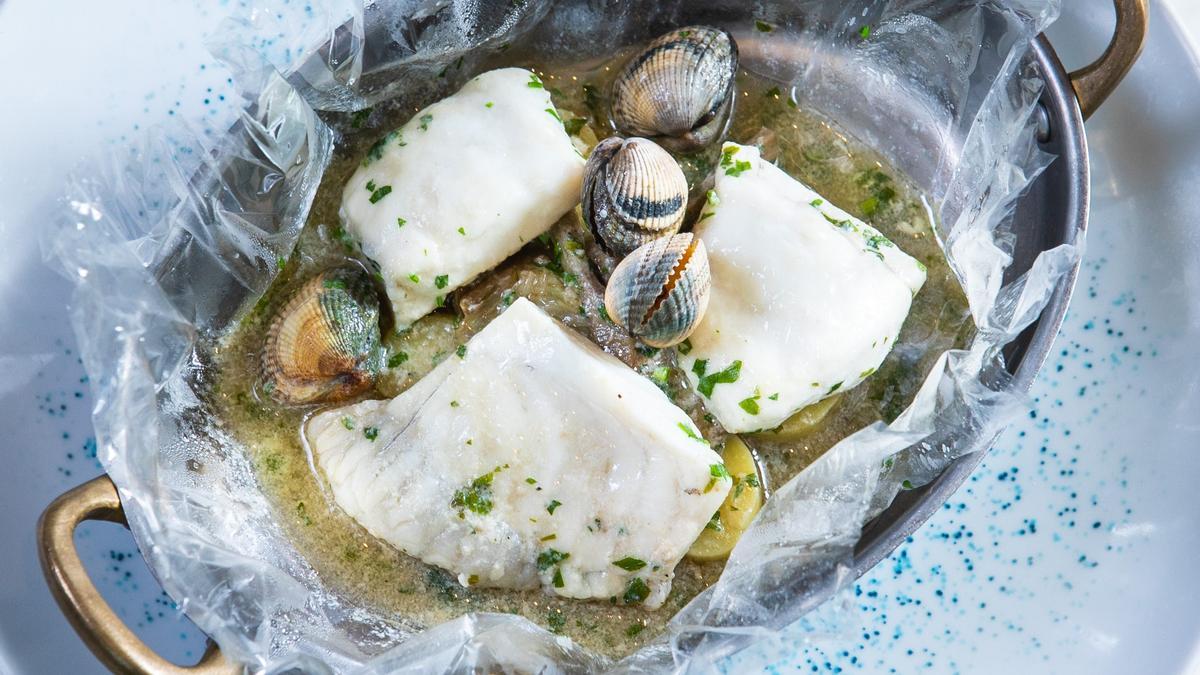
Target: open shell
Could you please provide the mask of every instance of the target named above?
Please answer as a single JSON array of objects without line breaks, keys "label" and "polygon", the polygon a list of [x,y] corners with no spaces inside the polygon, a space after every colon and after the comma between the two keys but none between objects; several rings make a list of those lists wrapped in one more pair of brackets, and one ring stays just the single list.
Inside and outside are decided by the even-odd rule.
[{"label": "open shell", "polygon": [[686,211],[688,191],[686,178],[674,158],[654,142],[641,138],[610,137],[598,144],[585,165],[581,199],[584,216],[604,249],[617,256],[624,256],[652,240],[672,235],[680,229]]},{"label": "open shell", "polygon": [[719,139],[726,129],[734,99],[733,92],[738,63],[737,46],[731,35],[724,30],[703,26],[690,26],[675,30],[656,39],[630,59],[614,81],[612,99],[612,118],[618,129],[627,134],[653,138],[674,150],[690,150],[705,146]]},{"label": "open shell", "polygon": [[605,308],[612,318],[648,345],[655,347],[669,347],[686,339],[700,322],[708,306],[711,282],[708,258],[703,242],[688,232],[650,242],[631,253],[614,269],[605,291]]},{"label": "open shell", "polygon": [[371,387],[379,370],[382,356],[379,321],[380,313],[378,295],[363,269],[340,267],[319,273],[296,290],[273,318],[268,329],[262,360],[263,391],[280,403],[294,405],[339,401],[358,395]]}]

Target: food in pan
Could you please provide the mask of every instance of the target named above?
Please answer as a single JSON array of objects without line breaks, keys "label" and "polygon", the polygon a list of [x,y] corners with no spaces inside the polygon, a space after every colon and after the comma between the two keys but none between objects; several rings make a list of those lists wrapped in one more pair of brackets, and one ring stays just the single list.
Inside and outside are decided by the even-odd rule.
[{"label": "food in pan", "polygon": [[671,615],[716,579],[726,558],[778,487],[845,435],[877,420],[890,421],[906,406],[938,353],[964,343],[973,329],[962,293],[938,246],[919,195],[870,150],[845,137],[776,84],[738,70],[737,42],[725,30],[690,25],[600,63],[541,63],[516,49],[502,53],[439,100],[407,99],[331,120],[342,136],[298,243],[275,284],[222,349],[218,390],[230,431],[249,446],[263,483],[315,570],[327,584],[426,626],[475,610],[517,613],[610,656],[627,653],[661,630]]}]

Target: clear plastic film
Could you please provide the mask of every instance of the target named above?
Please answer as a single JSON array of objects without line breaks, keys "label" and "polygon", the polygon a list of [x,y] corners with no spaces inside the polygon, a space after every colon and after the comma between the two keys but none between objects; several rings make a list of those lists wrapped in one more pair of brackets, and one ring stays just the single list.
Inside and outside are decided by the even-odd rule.
[{"label": "clear plastic film", "polygon": [[[309,672],[453,672],[706,671],[720,657],[782,630],[852,580],[851,556],[865,524],[889,504],[904,484],[927,484],[960,455],[980,449],[1021,407],[1000,351],[1035,319],[1078,262],[1079,249],[1066,245],[1042,253],[1028,270],[1012,274],[1014,236],[1009,227],[1018,196],[1051,160],[1035,144],[1033,113],[1041,88],[1030,40],[1057,16],[1057,0],[927,0],[643,3],[530,0],[505,4],[457,0],[330,4],[314,16],[251,0],[251,7],[224,23],[212,50],[234,70],[246,111],[216,144],[159,131],[114,164],[78,175],[69,188],[62,222],[42,242],[46,258],[76,284],[71,314],[97,401],[94,415],[100,458],[119,488],[135,538],[167,591],[231,658],[270,672],[297,667]],[[533,53],[600,57],[673,27],[692,23],[722,25],[739,37],[769,28],[771,40],[745,40],[743,59],[779,81],[794,83],[800,104],[819,111],[883,155],[926,193],[948,258],[966,292],[978,331],[968,348],[943,353],[907,410],[889,426],[879,423],[851,435],[774,493],[733,552],[719,581],[679,612],[664,635],[639,652],[615,664],[514,615],[471,614],[423,632],[403,618],[352,605],[327,590],[276,521],[242,447],[222,427],[207,399],[212,377],[195,354],[221,337],[263,294],[297,239],[336,139],[315,111],[354,111],[402,92],[418,97],[452,63],[468,74],[484,53],[516,44]]]}]

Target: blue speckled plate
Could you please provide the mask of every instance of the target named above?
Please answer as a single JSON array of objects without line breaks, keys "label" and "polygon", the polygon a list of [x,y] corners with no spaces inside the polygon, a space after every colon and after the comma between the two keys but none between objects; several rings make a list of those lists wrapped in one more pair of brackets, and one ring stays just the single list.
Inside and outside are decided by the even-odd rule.
[{"label": "blue speckled plate", "polygon": [[[1088,125],[1094,175],[1089,251],[1073,304],[1056,349],[1032,395],[1030,412],[1005,435],[970,481],[908,542],[841,597],[781,637],[740,655],[727,670],[797,672],[1200,673],[1200,505],[1195,497],[1200,480],[1200,304],[1200,69],[1166,10],[1155,5],[1148,48],[1126,83]],[[64,312],[68,288],[39,263],[36,232],[53,210],[66,173],[85,157],[123,157],[126,138],[175,115],[212,134],[231,121],[232,84],[202,48],[201,38],[228,10],[131,0],[114,13],[109,3],[79,3],[68,13],[51,4],[0,0],[0,63],[6,64],[0,113],[0,236],[0,419],[7,436],[0,529],[10,542],[0,553],[0,673],[101,672],[54,606],[37,566],[33,529],[38,514],[53,497],[99,472],[88,419],[91,401]],[[167,657],[186,663],[198,658],[204,639],[157,587],[127,534],[117,526],[93,523],[80,529],[77,543],[102,591],[124,619]],[[1083,64],[1101,50],[1111,28],[1107,0],[1071,0],[1050,36],[1066,64]],[[70,49],[46,49],[47,30]]]}]

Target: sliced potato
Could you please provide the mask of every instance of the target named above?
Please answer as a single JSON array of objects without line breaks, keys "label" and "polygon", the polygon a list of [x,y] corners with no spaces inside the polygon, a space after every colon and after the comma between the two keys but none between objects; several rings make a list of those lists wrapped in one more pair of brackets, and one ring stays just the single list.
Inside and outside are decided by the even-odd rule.
[{"label": "sliced potato", "polygon": [[811,432],[819,425],[840,400],[841,393],[824,399],[806,407],[791,416],[775,429],[759,432],[753,435],[773,441],[786,442],[797,440]]},{"label": "sliced potato", "polygon": [[763,504],[763,492],[753,457],[749,449],[741,439],[731,435],[726,442],[723,454],[724,465],[733,479],[733,486],[719,510],[718,517],[705,528],[689,550],[685,557],[700,561],[719,560],[727,557],[741,535],[750,525]]}]

